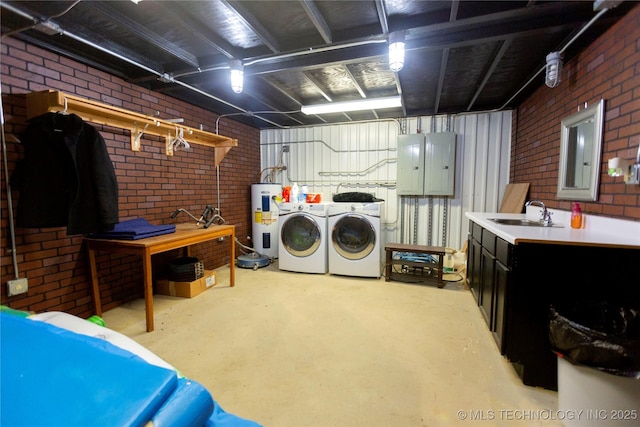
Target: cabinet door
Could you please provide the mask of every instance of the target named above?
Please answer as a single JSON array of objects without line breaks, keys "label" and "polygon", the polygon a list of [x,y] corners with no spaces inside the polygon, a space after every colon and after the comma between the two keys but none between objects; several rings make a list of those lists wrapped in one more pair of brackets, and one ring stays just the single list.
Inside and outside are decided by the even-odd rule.
[{"label": "cabinet door", "polygon": [[480,304],[480,285],[481,263],[481,253],[482,249],[479,241],[473,238],[470,238],[470,243],[468,247],[469,250],[468,259],[467,277],[470,289],[475,299],[477,304]]},{"label": "cabinet door", "polygon": [[504,335],[506,323],[506,308],[507,294],[509,286],[509,282],[511,275],[511,271],[508,267],[497,260],[495,264],[494,296],[493,317],[492,321],[493,325],[492,332],[497,345],[502,355],[506,353]]},{"label": "cabinet door", "polygon": [[494,289],[495,257],[490,251],[483,247],[482,249],[481,262],[480,287],[480,309],[490,330],[493,330],[492,317]]}]

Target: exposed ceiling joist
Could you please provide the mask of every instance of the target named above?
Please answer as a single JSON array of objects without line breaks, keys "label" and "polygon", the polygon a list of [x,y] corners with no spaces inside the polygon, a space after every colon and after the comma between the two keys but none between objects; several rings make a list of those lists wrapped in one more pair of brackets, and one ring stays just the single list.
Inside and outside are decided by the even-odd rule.
[{"label": "exposed ceiling joist", "polygon": [[123,29],[133,34],[142,40],[150,43],[167,53],[174,56],[187,64],[197,68],[199,65],[198,59],[193,55],[162,37],[148,30],[133,20],[107,7],[101,2],[92,1],[87,3],[88,7],[98,12],[106,18]]},{"label": "exposed ceiling joist", "polygon": [[263,26],[259,19],[254,16],[248,8],[244,5],[242,1],[230,0],[222,0],[228,5],[229,9],[234,11],[239,19],[244,22],[247,27],[261,39],[264,45],[274,52],[282,52],[278,42],[268,29]]},{"label": "exposed ceiling joist", "polygon": [[326,44],[331,44],[333,40],[331,30],[328,25],[321,13],[318,9],[313,1],[309,0],[300,0],[300,3],[304,9],[323,39]]},{"label": "exposed ceiling joist", "polygon": [[[161,0],[96,2],[69,0],[50,2],[3,0],[0,4],[2,37],[10,36],[73,59],[133,83],[197,105],[222,115],[233,115],[239,121],[261,128],[324,124],[345,121],[491,110],[514,107],[522,99],[545,82],[537,76],[549,52],[564,49],[565,61],[569,61],[633,7],[640,7],[640,2],[601,1],[601,12],[594,12],[594,1],[469,1],[339,0],[327,1]],[[308,116],[299,112],[301,105],[400,95],[403,106],[397,109]],[[404,68],[395,74],[388,68],[388,37],[394,31],[405,32],[406,54]],[[234,93],[229,86],[229,60],[240,59],[244,67],[244,93]],[[274,113],[255,113],[270,110]]]}]

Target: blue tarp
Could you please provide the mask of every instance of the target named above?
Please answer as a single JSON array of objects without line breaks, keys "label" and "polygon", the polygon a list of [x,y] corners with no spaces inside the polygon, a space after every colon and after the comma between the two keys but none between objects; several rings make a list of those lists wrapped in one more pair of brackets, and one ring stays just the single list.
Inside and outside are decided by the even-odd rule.
[{"label": "blue tarp", "polygon": [[258,423],[224,411],[201,384],[191,379],[180,376],[176,371],[150,364],[137,355],[104,339],[74,332],[46,322],[24,318],[28,313],[0,306],[0,347],[4,350],[0,359],[0,388],[4,391],[0,395],[0,425],[9,427],[40,426],[80,427],[145,426],[151,424],[158,427],[263,427]]},{"label": "blue tarp", "polygon": [[176,372],[149,364],[137,356],[101,339],[78,334],[46,323],[4,313],[0,313],[2,356],[0,361],[2,393],[0,399],[1,406],[0,423],[3,427],[36,426],[66,427],[77,426],[143,426],[157,411],[176,388],[178,379]]},{"label": "blue tarp", "polygon": [[129,220],[123,221],[115,225],[113,230],[105,232],[95,233],[88,234],[90,238],[108,239],[135,240],[165,234],[174,233],[176,228],[175,224],[163,225],[154,225],[142,218],[136,218]]}]

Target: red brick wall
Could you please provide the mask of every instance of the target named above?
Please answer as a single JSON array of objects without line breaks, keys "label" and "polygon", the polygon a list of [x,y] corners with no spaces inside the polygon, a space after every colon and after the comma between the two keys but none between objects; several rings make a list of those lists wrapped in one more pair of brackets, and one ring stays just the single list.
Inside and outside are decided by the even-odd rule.
[{"label": "red brick wall", "polygon": [[[559,167],[560,129],[561,119],[577,111],[578,106],[596,104],[601,98],[605,99],[605,123],[598,199],[594,202],[581,202],[585,213],[640,221],[640,185],[626,185],[621,177],[614,178],[607,175],[607,160],[613,157],[635,159],[640,141],[640,4],[638,4],[587,49],[564,66],[561,83],[556,89],[543,86],[517,108],[513,116],[510,182],[531,182],[529,198],[543,201],[551,207],[566,210],[571,210],[571,200],[557,200],[556,195]],[[543,82],[544,76],[540,74],[539,79]]]},{"label": "red brick wall", "polygon": [[[238,146],[231,149],[219,166],[219,200],[213,148],[193,145],[191,152],[179,151],[171,158],[164,154],[164,138],[143,135],[141,152],[130,151],[130,131],[94,124],[104,138],[116,172],[119,188],[119,206],[120,220],[142,217],[154,224],[164,224],[193,221],[182,213],[175,220],[168,218],[175,209],[184,208],[199,217],[207,203],[219,206],[226,223],[236,225],[236,234],[242,243],[247,244],[246,238],[250,233],[250,184],[258,182],[260,167],[259,130],[223,117],[219,123],[219,134],[238,139]],[[138,112],[149,113],[159,111],[162,118],[184,117],[184,125],[214,132],[217,115],[197,107],[148,90],[74,61],[11,38],[5,38],[0,46],[2,94],[8,144],[7,149],[8,171],[13,172],[16,160],[24,154],[21,145],[14,140],[25,127],[26,93],[50,89],[57,90]],[[3,169],[2,177],[1,224],[1,270],[0,296],[3,304],[16,309],[37,311],[64,311],[83,317],[93,315],[93,308],[87,259],[82,235],[66,236],[66,228],[42,229],[16,228],[17,257],[19,276],[28,278],[29,293],[8,297],[5,282],[14,278],[9,229],[7,194]],[[138,257],[100,253],[98,257],[103,309],[108,310],[143,295],[141,263]],[[230,263],[228,241],[202,244],[192,248],[192,254],[202,259],[209,270]],[[157,277],[168,258],[180,255],[172,253],[154,257],[154,273]],[[19,201],[19,192],[14,190],[12,195],[14,211]]]}]

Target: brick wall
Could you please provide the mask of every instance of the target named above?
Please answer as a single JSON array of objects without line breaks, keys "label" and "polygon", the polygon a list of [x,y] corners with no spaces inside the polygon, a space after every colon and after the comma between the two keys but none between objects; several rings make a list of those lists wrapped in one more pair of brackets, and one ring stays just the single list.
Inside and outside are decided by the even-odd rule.
[{"label": "brick wall", "polygon": [[592,106],[601,99],[605,99],[605,121],[603,139],[602,161],[599,167],[600,175],[599,196],[595,202],[580,202],[585,213],[640,221],[640,185],[626,185],[621,177],[614,178],[607,175],[607,160],[613,157],[635,159],[640,141],[640,4],[638,4],[587,49],[564,65],[561,84],[555,88],[549,88],[544,85],[518,107],[513,116],[510,182],[531,182],[529,198],[542,200],[551,207],[570,211],[572,200],[557,200],[556,195],[559,167],[560,137],[560,119],[575,113],[585,102]]},{"label": "brick wall", "polygon": [[[583,203],[586,213],[636,220],[640,220],[640,186],[625,185],[620,178],[606,176],[606,160],[616,156],[633,159],[640,143],[640,3],[588,49],[564,66],[562,84],[552,90],[543,85],[514,112],[512,145],[511,182],[531,182],[530,198],[544,200],[550,207],[569,210],[570,202],[555,199],[560,138],[559,121],[585,102],[593,104],[603,97],[606,101],[605,128],[598,201]],[[213,149],[195,145],[192,152],[178,152],[172,157],[164,156],[164,139],[144,135],[140,152],[131,152],[129,131],[96,125],[106,142],[118,177],[120,198],[119,205],[121,220],[142,216],[155,224],[172,223],[169,214],[179,206],[199,215],[206,204],[219,205],[227,222],[236,225],[236,234],[244,244],[250,232],[250,184],[259,181],[260,162],[259,131],[229,119],[222,119],[219,133],[238,139],[240,146],[232,148],[219,167],[221,200],[217,200],[217,178]],[[2,93],[8,143],[8,170],[12,172],[23,148],[12,140],[25,126],[25,93],[49,89],[59,90],[140,112],[160,111],[162,117],[183,117],[187,126],[198,127],[201,123],[212,132],[218,116],[195,106],[147,90],[71,60],[10,38],[5,38],[0,45]],[[87,264],[81,236],[66,236],[66,229],[16,229],[17,257],[20,276],[29,278],[29,293],[7,298],[5,284],[14,274],[11,257],[4,170],[2,176],[0,294],[1,302],[14,308],[37,311],[59,310],[86,317],[93,313]],[[132,256],[100,254],[99,259],[103,309],[107,310],[142,296],[142,274],[139,260]],[[204,260],[206,268],[215,268],[230,262],[226,242],[196,246],[193,253]],[[153,262],[159,267],[167,261],[156,257]],[[14,210],[20,194],[13,192]],[[187,222],[188,217],[181,215],[178,220]]]},{"label": "brick wall", "polygon": [[[198,217],[207,203],[219,207],[227,223],[236,225],[236,234],[242,243],[247,244],[246,236],[250,234],[250,184],[258,182],[260,167],[259,130],[223,117],[219,124],[219,134],[238,139],[238,146],[231,149],[216,171],[213,148],[192,145],[192,152],[179,151],[171,158],[164,154],[164,138],[143,135],[141,152],[130,151],[130,131],[94,124],[105,140],[118,179],[120,220],[142,217],[154,224],[164,224],[193,221],[182,213],[175,220],[168,218],[175,209],[183,207]],[[159,111],[162,118],[182,117],[186,126],[198,128],[202,123],[206,131],[215,132],[216,115],[197,107],[145,89],[77,62],[11,38],[4,38],[0,46],[2,91],[7,139],[8,172],[13,172],[16,161],[24,155],[21,145],[15,141],[25,126],[26,93],[50,89],[57,90],[143,113]],[[29,292],[8,298],[5,283],[15,277],[11,258],[6,184],[3,170],[2,185],[0,292],[2,303],[16,309],[37,311],[64,311],[83,317],[93,314],[87,259],[82,235],[66,236],[66,228],[30,229],[16,228],[17,257],[19,276],[28,278]],[[131,300],[143,297],[141,262],[138,257],[99,253],[98,260],[103,309],[108,310]],[[191,254],[204,260],[205,268],[212,269],[229,263],[228,241],[195,245]],[[154,275],[158,276],[168,259],[180,255],[176,253],[154,256]],[[14,190],[12,195],[14,211],[19,201],[19,192]],[[218,174],[220,198],[218,202]]]}]

